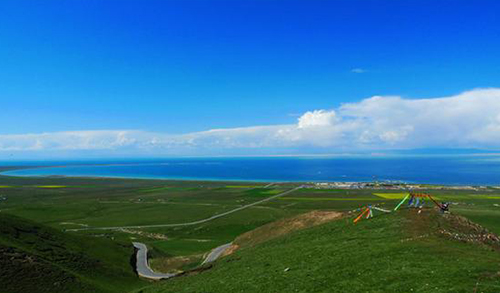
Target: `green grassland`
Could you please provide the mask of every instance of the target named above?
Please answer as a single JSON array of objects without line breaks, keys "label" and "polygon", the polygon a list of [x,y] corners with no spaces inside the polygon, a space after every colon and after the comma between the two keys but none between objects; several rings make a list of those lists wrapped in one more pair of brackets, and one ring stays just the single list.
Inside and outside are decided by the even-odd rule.
[{"label": "green grassland", "polygon": [[[288,189],[279,187],[266,189],[258,185],[253,185],[232,183],[228,188],[225,182],[196,182],[174,181],[108,179],[56,178],[21,178],[0,176],[0,185],[11,186],[0,192],[0,196],[6,196],[7,200],[0,202],[0,213],[8,213],[49,226],[60,231],[78,228],[183,223],[203,219],[279,193]],[[149,245],[153,256],[160,258],[202,254],[219,245],[229,242],[240,234],[264,224],[297,213],[292,211],[260,206],[256,206],[232,215],[196,226],[137,229],[127,229],[127,231],[104,230],[92,230],[66,233],[92,237],[105,238],[124,245],[130,245],[131,241],[141,241]],[[157,239],[157,235],[163,235],[169,239]],[[43,188],[39,186],[57,186],[60,188]],[[135,232],[147,232],[142,235]]]},{"label": "green grassland", "polygon": [[220,260],[210,269],[197,274],[182,276],[139,291],[142,292],[500,292],[500,256],[498,244],[492,245],[457,241],[439,233],[440,229],[446,228],[454,232],[466,234],[472,233],[470,228],[440,215],[431,208],[418,215],[415,210],[404,210],[399,213],[381,216],[353,225],[350,218],[333,222],[290,234],[238,252]]},{"label": "green grassland", "polygon": [[[376,251],[384,245],[370,246],[360,239],[372,239],[367,242],[376,241],[378,232],[392,239],[404,239],[405,234],[391,234],[393,229],[402,229],[409,221],[404,207],[401,215],[381,216],[353,227],[348,219],[302,232],[279,238],[258,246],[253,250],[242,250],[226,259],[220,259],[214,268],[195,277],[187,277],[150,284],[137,278],[130,263],[132,252],[131,241],[145,242],[150,249],[151,266],[163,272],[192,269],[198,266],[207,252],[218,246],[232,241],[240,235],[269,223],[315,210],[345,211],[352,218],[360,207],[373,204],[392,210],[404,194],[396,190],[355,190],[303,188],[281,197],[202,224],[176,227],[132,228],[117,230],[71,230],[81,228],[173,224],[201,220],[283,192],[300,184],[284,183],[263,188],[268,183],[179,181],[81,178],[28,178],[0,176],[0,207],[0,216],[7,219],[4,226],[26,225],[36,226],[54,237],[55,241],[43,242],[48,248],[59,243],[70,253],[77,251],[86,261],[67,256],[52,258],[27,245],[37,243],[37,237],[43,237],[38,233],[32,233],[27,243],[12,241],[12,235],[2,230],[2,249],[13,249],[30,257],[35,257],[47,266],[48,282],[60,278],[69,280],[52,292],[92,291],[101,292],[126,292],[150,286],[152,291],[163,290],[170,292],[201,292],[262,291],[262,287],[252,285],[243,291],[243,280],[236,281],[233,286],[228,278],[223,282],[228,290],[215,290],[217,282],[203,287],[200,280],[224,274],[225,270],[239,269],[232,264],[250,268],[265,255],[277,273],[268,277],[277,279],[275,291],[292,291],[279,289],[282,284],[282,269],[277,269],[277,264],[285,261],[280,259],[281,251],[272,256],[273,249],[288,250],[277,243],[291,242],[289,249],[306,245],[319,253],[323,248],[333,253],[333,248],[324,248],[320,242],[307,244],[299,235],[306,234],[341,247],[352,244],[365,254],[383,254]],[[463,215],[496,233],[500,233],[500,190],[430,190],[437,199],[452,202],[452,213]],[[310,260],[317,269],[326,269],[337,262],[337,267],[358,265],[346,260],[350,255],[328,256],[323,262],[313,253]],[[70,265],[71,261],[59,262],[66,258],[85,263],[100,262],[102,268],[85,267],[74,269]],[[296,274],[313,281],[316,277],[309,272],[292,270],[286,276]],[[250,261],[230,261],[226,268],[225,262],[241,254]],[[248,273],[240,272],[239,278],[249,278],[257,272],[251,268]],[[318,291],[316,287],[299,287],[299,291]],[[352,231],[337,239],[336,231],[342,231]],[[389,276],[376,278],[402,278],[399,273],[391,277],[391,272],[386,272]],[[110,275],[97,276],[101,269],[110,271]],[[2,274],[1,284],[13,276]],[[325,278],[324,282],[337,282],[338,280]],[[391,232],[380,230],[385,224]],[[410,265],[419,266],[418,259]],[[394,251],[401,251],[402,247],[396,247]],[[22,267],[12,269],[18,273]],[[308,261],[299,259],[301,265]],[[20,283],[18,292],[24,287]],[[430,209],[432,202],[425,205]],[[371,228],[365,225],[379,225]],[[479,253],[473,257],[485,256]],[[447,244],[440,248],[443,252]],[[436,243],[443,238],[437,237]]]}]

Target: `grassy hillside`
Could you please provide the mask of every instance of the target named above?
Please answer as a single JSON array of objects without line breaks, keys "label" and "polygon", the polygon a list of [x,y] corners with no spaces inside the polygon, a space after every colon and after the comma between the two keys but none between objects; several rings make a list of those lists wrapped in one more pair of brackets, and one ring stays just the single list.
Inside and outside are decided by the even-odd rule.
[{"label": "grassy hillside", "polygon": [[343,214],[338,212],[330,211],[312,211],[300,215],[279,220],[259,227],[253,230],[239,236],[233,241],[232,250],[250,247],[293,232],[322,224],[331,221],[339,219]]},{"label": "grassy hillside", "polygon": [[105,239],[84,238],[68,234],[30,221],[0,213],[0,284],[2,284],[1,292],[124,292],[144,284],[134,274],[130,261],[133,250],[130,245],[122,246]]},{"label": "grassy hillside", "polygon": [[[442,257],[466,256],[476,245],[460,247],[456,253],[453,245],[443,244],[448,234],[426,235],[435,228],[423,226],[411,242],[419,249],[412,251],[404,239],[413,239],[412,230],[416,224],[430,222],[433,226],[438,221],[422,221],[423,213],[413,220],[407,210],[400,214],[380,217],[354,227],[345,219],[302,232],[293,232],[292,236],[278,236],[294,230],[301,225],[310,226],[312,218],[296,217],[297,222],[290,222],[290,218],[320,209],[331,214],[343,213],[372,203],[391,210],[405,194],[398,190],[369,189],[352,190],[304,188],[276,199],[206,223],[191,226],[112,230],[67,231],[75,228],[151,224],[181,223],[203,219],[279,193],[297,185],[291,184],[279,184],[265,189],[262,184],[215,182],[75,178],[23,178],[0,176],[0,215],[10,214],[24,219],[2,216],[0,244],[1,253],[0,288],[26,292],[72,292],[103,291],[126,292],[151,285],[150,291],[185,292],[274,291],[332,291],[324,286],[339,286],[337,291],[351,292],[371,290],[389,292],[378,287],[389,279],[404,283],[396,289],[406,293],[407,278],[419,276],[415,282],[442,283],[441,293],[449,282],[453,287],[459,277],[450,272],[432,277],[425,270],[419,271],[422,275],[405,272],[409,266],[428,268],[435,271],[441,263],[433,261]],[[185,270],[196,267],[202,261],[202,256],[215,247],[232,241],[241,248],[236,254],[217,263],[213,270],[176,280],[151,284],[137,279],[130,268],[131,244],[132,240],[148,244],[152,267],[160,271]],[[453,213],[464,215],[498,234],[500,230],[500,190],[489,188],[478,190],[463,189],[429,190],[437,200],[452,202],[451,209]],[[486,265],[484,259],[497,259],[495,254],[474,252],[469,258],[473,267]],[[407,265],[404,269],[392,264],[396,272],[377,270],[387,265],[385,256]],[[363,273],[359,276],[336,272],[339,268],[348,267]],[[356,287],[338,285],[353,277],[364,286]],[[489,279],[481,276],[477,293],[481,291]],[[462,265],[451,261],[442,265],[447,269]],[[468,289],[477,274],[464,278]],[[252,278],[260,281],[261,285],[245,281]],[[290,276],[300,278],[300,281],[284,279]],[[432,262],[425,259],[432,254]],[[384,254],[383,258],[371,256]],[[309,239],[299,238],[307,234]],[[413,255],[407,260],[406,253]],[[273,237],[277,239],[263,243]]]},{"label": "grassy hillside", "polygon": [[243,248],[235,253],[216,262],[211,269],[195,274],[187,275],[153,285],[142,292],[332,292],[500,292],[500,246],[493,236],[480,227],[459,216],[447,215],[443,216],[431,209],[426,209],[420,214],[415,210],[404,210],[398,213],[378,216],[371,220],[364,220],[355,226],[348,217],[309,229],[292,233],[261,244],[254,247]]}]

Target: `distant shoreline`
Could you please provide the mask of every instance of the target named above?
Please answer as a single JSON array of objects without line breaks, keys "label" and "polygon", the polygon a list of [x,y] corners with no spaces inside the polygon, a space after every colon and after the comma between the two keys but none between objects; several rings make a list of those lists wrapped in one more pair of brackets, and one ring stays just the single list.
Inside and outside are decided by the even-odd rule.
[{"label": "distant shoreline", "polygon": [[374,183],[398,185],[454,186],[477,187],[491,186],[495,187],[500,186],[500,176],[496,175],[500,166],[500,162],[484,167],[480,161],[465,161],[461,160],[437,159],[426,160],[390,159],[386,161],[376,161],[360,159],[348,160],[340,159],[306,161],[291,159],[281,160],[223,160],[211,159],[144,161],[116,162],[96,161],[87,163],[81,162],[46,162],[39,164],[35,162],[28,162],[33,165],[0,166],[0,175],[14,177],[47,178],[123,179],[174,181],[242,182],[283,183],[307,183],[311,184],[322,183],[354,183],[358,184],[369,183]]},{"label": "distant shoreline", "polygon": [[[90,179],[94,180],[103,179],[141,180],[162,181],[175,181],[198,182],[228,182],[235,183],[239,182],[244,183],[251,183],[300,184],[312,184],[312,187],[316,187],[321,189],[320,184],[374,184],[374,181],[339,181],[317,180],[309,180],[295,181],[291,180],[247,179],[206,178],[196,177],[178,177],[126,176],[96,175],[15,175],[5,174],[9,172],[19,170],[26,170],[44,168],[63,168],[67,166],[40,166],[34,167],[31,166],[27,167],[13,167],[8,170],[4,170],[0,171],[0,176],[23,178],[44,178],[63,179],[68,178],[73,179]],[[396,181],[382,181],[378,182],[381,186],[391,184],[395,186],[410,185],[418,185],[434,189],[442,186],[445,189],[470,188],[485,187],[500,188],[500,185],[493,185],[483,184],[479,185],[463,184],[444,184],[413,182],[400,182]],[[110,166],[107,164],[97,164],[95,165],[83,165],[86,166]],[[336,187],[340,189],[346,189],[341,187]],[[71,165],[72,167],[77,165]],[[350,189],[354,188],[346,188]]]}]

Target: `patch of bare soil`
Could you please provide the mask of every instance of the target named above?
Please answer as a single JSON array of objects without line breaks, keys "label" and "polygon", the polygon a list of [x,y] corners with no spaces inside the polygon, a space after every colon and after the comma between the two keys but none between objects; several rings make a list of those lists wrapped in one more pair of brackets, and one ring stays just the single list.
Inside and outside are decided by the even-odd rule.
[{"label": "patch of bare soil", "polygon": [[295,231],[315,226],[334,220],[341,218],[343,214],[339,212],[331,211],[312,211],[290,218],[284,219],[274,222],[265,225],[243,234],[236,238],[232,246],[223,253],[223,256],[234,253],[238,248],[249,247],[278,237]]},{"label": "patch of bare soil", "polygon": [[150,260],[150,264],[153,270],[164,273],[179,273],[183,272],[183,267],[188,264],[200,259],[202,255],[194,255],[190,256],[166,257],[158,258],[154,258]]},{"label": "patch of bare soil", "polygon": [[412,210],[408,212],[409,220],[407,227],[411,237],[406,240],[415,240],[427,237],[431,234],[439,235],[459,241],[486,245],[495,249],[500,250],[500,237],[490,232],[485,228],[480,225],[475,223],[463,216],[452,214],[442,214],[434,209],[423,209],[422,211]]},{"label": "patch of bare soil", "polygon": [[223,257],[229,255],[233,253],[240,248],[240,246],[236,244],[232,244],[231,246],[222,253],[220,257]]}]

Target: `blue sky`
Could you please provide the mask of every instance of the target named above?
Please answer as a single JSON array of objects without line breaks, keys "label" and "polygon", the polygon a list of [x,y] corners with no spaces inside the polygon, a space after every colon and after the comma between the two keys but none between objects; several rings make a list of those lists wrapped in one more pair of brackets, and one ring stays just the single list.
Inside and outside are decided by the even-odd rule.
[{"label": "blue sky", "polygon": [[[333,111],[338,116],[343,103],[359,103],[374,96],[398,96],[405,100],[458,96],[475,88],[500,88],[500,19],[497,14],[500,9],[499,1],[264,1],[211,1],[207,0],[179,1],[5,1],[0,2],[0,129],[0,152],[10,153],[19,149],[14,141],[26,139],[23,135],[83,131],[102,131],[100,135],[114,131],[134,131],[149,134],[133,135],[133,140],[152,140],[159,135],[164,142],[171,135],[183,136],[214,129],[252,128],[258,126],[298,125],[298,119],[309,111],[326,119],[334,119],[313,110]],[[396,144],[391,147],[454,147],[455,142],[434,144]],[[63,141],[47,143],[37,138],[37,146],[28,149],[50,151]],[[462,147],[498,147],[488,142],[466,141]],[[313,145],[328,151],[339,149],[338,144],[320,142]],[[265,149],[286,150],[299,147],[286,144],[270,145]],[[210,153],[219,147],[207,143],[203,152]],[[167,153],[183,153],[180,147]],[[251,138],[245,137],[245,143],[254,143]],[[130,155],[142,152],[129,150]]]}]

